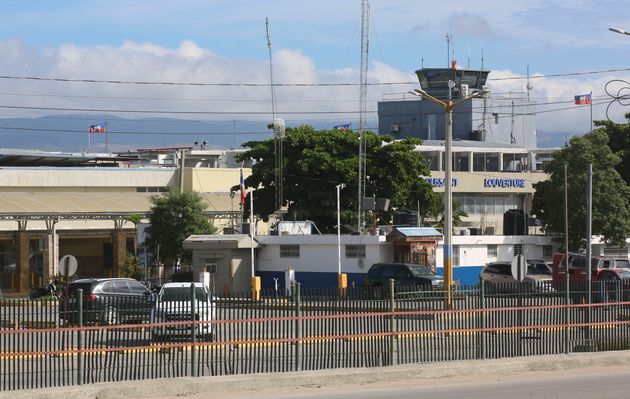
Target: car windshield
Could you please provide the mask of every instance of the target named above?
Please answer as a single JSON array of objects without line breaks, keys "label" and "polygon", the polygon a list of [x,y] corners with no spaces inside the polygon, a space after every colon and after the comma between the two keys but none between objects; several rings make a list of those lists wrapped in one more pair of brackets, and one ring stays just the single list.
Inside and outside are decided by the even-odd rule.
[{"label": "car windshield", "polygon": [[630,262],[627,260],[623,260],[617,259],[615,262],[615,266],[618,268],[630,268]]},{"label": "car windshield", "polygon": [[528,267],[527,274],[538,275],[550,275],[552,274],[545,264],[541,263],[536,263],[538,264],[529,264]]},{"label": "car windshield", "polygon": [[539,270],[533,265],[528,265],[527,270],[527,275],[543,275],[546,273],[544,273],[540,270]]},{"label": "car windshield", "polygon": [[[191,301],[191,291],[190,287],[164,287],[160,295],[160,299],[162,302],[185,301]],[[195,287],[195,298],[200,301],[207,301],[208,297],[206,291],[201,287]]]},{"label": "car windshield", "polygon": [[434,275],[434,272],[429,268],[425,266],[408,266],[411,273],[415,276],[425,276]]}]

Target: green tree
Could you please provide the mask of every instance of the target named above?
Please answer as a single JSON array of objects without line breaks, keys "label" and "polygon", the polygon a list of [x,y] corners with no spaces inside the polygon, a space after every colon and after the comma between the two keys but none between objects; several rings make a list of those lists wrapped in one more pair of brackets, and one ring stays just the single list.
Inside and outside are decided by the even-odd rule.
[{"label": "green tree", "polygon": [[585,240],[586,222],[586,194],[588,165],[593,164],[593,199],[592,230],[593,234],[603,236],[606,242],[618,245],[623,243],[630,232],[630,213],[629,208],[630,188],[616,169],[621,161],[620,157],[612,151],[608,145],[608,134],[601,128],[580,137],[575,137],[571,139],[568,147],[556,152],[553,160],[545,166],[544,171],[550,174],[550,179],[534,184],[535,192],[532,211],[541,222],[544,228],[549,232],[564,233],[564,165],[567,164],[568,176],[568,215],[569,233],[568,238],[570,250],[578,250]]},{"label": "green tree", "polygon": [[217,229],[202,212],[207,207],[199,194],[192,192],[180,192],[177,188],[169,187],[169,191],[163,195],[151,197],[152,208],[149,217],[150,225],[147,229],[147,245],[154,253],[159,245],[160,255],[165,264],[172,264],[180,256],[184,262],[190,262],[190,252],[183,250],[183,241],[192,234],[214,234]]},{"label": "green tree", "polygon": [[140,261],[138,257],[133,254],[128,253],[120,269],[119,274],[120,277],[125,277],[137,279],[139,280],[142,279],[142,271],[140,267]]},{"label": "green tree", "polygon": [[[135,234],[136,239],[137,239],[138,233],[138,226],[141,222],[143,218],[143,216],[139,214],[134,214],[126,217],[126,220],[134,224]],[[138,254],[137,253],[137,241],[134,240],[134,255]]]},{"label": "green tree", "polygon": [[[358,160],[359,135],[349,130],[328,130],[316,131],[310,125],[287,129],[283,144],[283,188],[285,202],[288,206],[288,217],[300,220],[312,220],[322,232],[334,232],[336,224],[336,185],[344,182],[346,186],[341,192],[342,224],[356,225]],[[433,206],[435,199],[431,186],[420,177],[429,173],[422,156],[414,150],[421,140],[412,138],[395,141],[390,137],[366,132],[366,197],[390,198],[390,211],[379,214],[379,222],[389,222],[394,208],[415,209],[419,205],[425,212]],[[255,213],[265,221],[275,210],[275,166],[274,143],[273,139],[264,141],[253,141],[242,144],[251,149],[239,157],[240,160],[251,159],[255,160],[251,175],[245,181],[247,187],[255,187],[254,201]],[[245,203],[248,212],[249,200]]]},{"label": "green tree", "polygon": [[611,150],[619,156],[622,161],[617,164],[616,169],[620,174],[626,183],[630,184],[630,125],[626,124],[617,124],[610,121],[595,121],[595,125],[600,127],[608,136],[609,140],[608,144]]}]

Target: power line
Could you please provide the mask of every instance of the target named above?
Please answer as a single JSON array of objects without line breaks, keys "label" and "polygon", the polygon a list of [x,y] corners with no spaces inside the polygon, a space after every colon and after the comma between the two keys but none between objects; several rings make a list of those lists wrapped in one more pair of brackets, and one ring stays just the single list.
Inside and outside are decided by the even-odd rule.
[{"label": "power line", "polygon": [[[113,135],[234,135],[234,132],[159,132],[144,132],[116,131],[108,130],[106,134]],[[30,131],[54,132],[67,133],[79,133],[88,134],[87,130],[65,129],[35,128],[20,127],[0,126],[0,130]],[[270,135],[274,132],[264,131],[259,132],[238,132],[239,135]]]},{"label": "power line", "polygon": [[[52,107],[17,106],[7,105],[0,105],[0,108],[10,109],[33,110],[56,111],[89,112],[127,113],[163,114],[209,115],[269,115],[269,111],[175,111],[153,110],[140,110],[118,109],[106,109],[86,108]],[[283,111],[282,114],[292,114],[296,115],[305,114],[351,114],[360,112],[358,111]],[[370,113],[377,113],[377,111],[366,111]]]},{"label": "power line", "polygon": [[[162,86],[193,86],[240,87],[267,87],[271,86],[280,87],[316,87],[339,86],[359,86],[361,83],[257,83],[238,82],[228,83],[190,82],[150,81],[134,81],[103,79],[54,78],[34,76],[0,75],[0,79],[13,80],[47,81],[69,83],[93,83],[116,84],[139,85]],[[565,73],[533,75],[528,78],[535,79],[557,77],[566,77],[630,71],[630,68],[614,68],[612,69]],[[368,83],[367,86],[403,85],[418,84],[418,81],[408,81],[406,82],[386,82]],[[486,79],[490,81],[523,80],[527,79],[527,76],[511,76],[513,77],[492,78]]]}]

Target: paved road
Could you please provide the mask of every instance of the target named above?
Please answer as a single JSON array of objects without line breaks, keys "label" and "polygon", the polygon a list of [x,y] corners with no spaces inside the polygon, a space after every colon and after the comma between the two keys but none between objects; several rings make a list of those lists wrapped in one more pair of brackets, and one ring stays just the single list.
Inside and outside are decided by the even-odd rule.
[{"label": "paved road", "polygon": [[[359,385],[315,386],[300,386],[276,389],[256,390],[256,399],[314,399],[318,398],[335,399],[415,399],[419,398],[460,399],[480,398],[487,399],[527,399],[542,398],[565,399],[618,399],[630,397],[630,380],[628,376],[630,372],[630,365],[613,371],[609,369],[581,370],[569,371],[569,377],[566,371],[556,371],[552,373],[527,373],[505,376],[490,373],[484,376],[476,376],[474,381],[470,378],[449,378],[441,380],[393,381]],[[234,391],[220,394],[223,399],[251,399],[251,391]],[[208,398],[208,392],[201,392],[186,398],[191,399]],[[155,397],[155,399],[175,399],[175,396]]]}]

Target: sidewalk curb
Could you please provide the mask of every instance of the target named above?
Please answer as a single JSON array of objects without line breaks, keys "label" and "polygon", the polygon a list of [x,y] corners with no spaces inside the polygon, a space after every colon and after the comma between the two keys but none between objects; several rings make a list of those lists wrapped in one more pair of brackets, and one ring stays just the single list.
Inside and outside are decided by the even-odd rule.
[{"label": "sidewalk curb", "polygon": [[0,398],[23,399],[111,399],[123,397],[127,399],[142,398],[158,398],[166,396],[185,396],[203,392],[236,391],[250,391],[274,388],[285,388],[299,386],[323,386],[372,383],[402,380],[429,380],[463,376],[467,377],[486,375],[491,372],[493,376],[542,371],[562,371],[586,368],[604,368],[630,364],[630,351],[615,351],[617,352],[579,353],[567,355],[549,355],[533,357],[509,358],[494,360],[472,360],[416,364],[399,366],[351,369],[332,369],[312,371],[225,376],[193,378],[189,377],[103,383],[78,386],[15,391],[0,393]]}]

